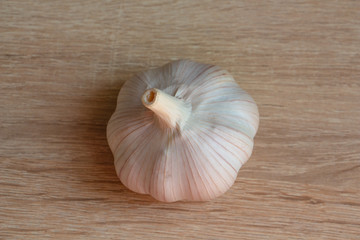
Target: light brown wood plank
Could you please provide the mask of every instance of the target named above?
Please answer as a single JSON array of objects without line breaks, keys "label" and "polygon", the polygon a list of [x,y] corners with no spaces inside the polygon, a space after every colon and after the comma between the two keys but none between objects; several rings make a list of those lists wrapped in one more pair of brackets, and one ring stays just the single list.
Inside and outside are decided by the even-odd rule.
[{"label": "light brown wood plank", "polygon": [[[347,0],[343,1],[154,1],[6,1],[0,1],[0,239],[359,239],[360,231],[360,2]],[[235,184],[225,195],[210,202],[165,204],[127,190],[118,180],[112,163],[113,159],[106,141],[106,124],[116,105],[116,96],[123,83],[138,71],[160,66],[172,60],[183,58],[219,65],[231,72],[243,89],[249,92],[258,103],[261,119],[252,157],[243,167]]]}]

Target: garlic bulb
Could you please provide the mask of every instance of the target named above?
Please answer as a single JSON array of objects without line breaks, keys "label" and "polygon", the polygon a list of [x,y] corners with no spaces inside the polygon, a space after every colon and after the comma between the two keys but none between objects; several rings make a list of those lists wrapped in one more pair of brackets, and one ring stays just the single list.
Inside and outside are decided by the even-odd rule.
[{"label": "garlic bulb", "polygon": [[257,106],[252,97],[239,87],[230,74],[216,66],[198,63],[187,60],[178,60],[170,63],[162,67],[137,74],[132,80],[126,82],[119,93],[116,110],[109,121],[107,128],[107,136],[109,145],[113,153],[116,172],[122,183],[131,190],[143,194],[149,194],[158,200],[168,202],[183,200],[203,201],[212,199],[226,192],[233,184],[240,168],[250,157],[253,147],[253,139],[258,129],[259,117]]}]

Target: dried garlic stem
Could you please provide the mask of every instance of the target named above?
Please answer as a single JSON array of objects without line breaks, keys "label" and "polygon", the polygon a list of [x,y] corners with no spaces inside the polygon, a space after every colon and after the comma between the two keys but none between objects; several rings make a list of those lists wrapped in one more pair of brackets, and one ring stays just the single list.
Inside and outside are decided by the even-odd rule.
[{"label": "dried garlic stem", "polygon": [[190,115],[191,111],[191,104],[187,103],[182,100],[172,96],[156,88],[153,88],[148,90],[143,94],[142,99],[144,106],[153,111],[158,118],[161,125],[166,128],[172,128],[179,127],[180,129],[184,126]]}]

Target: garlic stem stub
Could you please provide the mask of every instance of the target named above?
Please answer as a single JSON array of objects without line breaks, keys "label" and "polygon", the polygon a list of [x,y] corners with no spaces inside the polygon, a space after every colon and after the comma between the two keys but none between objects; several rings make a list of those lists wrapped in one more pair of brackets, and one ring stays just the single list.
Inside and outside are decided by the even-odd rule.
[{"label": "garlic stem stub", "polygon": [[187,104],[182,100],[174,97],[158,89],[155,88],[148,90],[143,94],[142,101],[145,107],[146,107],[155,113],[155,116],[159,118],[159,122],[160,122],[163,128],[173,128],[177,127],[177,126],[181,128],[186,122],[190,115],[191,111],[191,104]]},{"label": "garlic stem stub", "polygon": [[217,66],[199,63],[188,60],[178,60],[167,64],[159,68],[149,70],[138,74],[124,84],[119,94],[116,109],[109,121],[107,128],[107,134],[108,142],[114,156],[114,163],[117,174],[123,184],[133,191],[143,194],[149,194],[159,201],[172,202],[181,200],[190,201],[204,201],[212,199],[226,192],[233,184],[240,168],[251,156],[254,143],[253,139],[257,131],[259,123],[259,115],[257,105],[250,95],[240,88],[231,75],[226,71]]}]

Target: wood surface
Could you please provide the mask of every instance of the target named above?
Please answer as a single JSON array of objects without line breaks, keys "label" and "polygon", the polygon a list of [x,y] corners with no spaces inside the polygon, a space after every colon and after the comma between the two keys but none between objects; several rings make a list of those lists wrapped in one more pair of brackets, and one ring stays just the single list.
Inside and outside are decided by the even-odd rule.
[{"label": "wood surface", "polygon": [[[0,239],[360,239],[360,1],[317,1],[313,0],[291,1],[156,1],[72,1],[20,1],[2,0],[0,4]],[[160,66],[172,60],[183,58],[219,65],[231,72],[242,88],[249,92],[258,103],[261,119],[252,157],[242,168],[234,185],[226,194],[210,202],[180,202],[168,204],[155,201],[151,197],[134,193],[126,189],[117,178],[105,134],[106,124],[116,105],[116,98],[122,84],[136,72]]]}]

